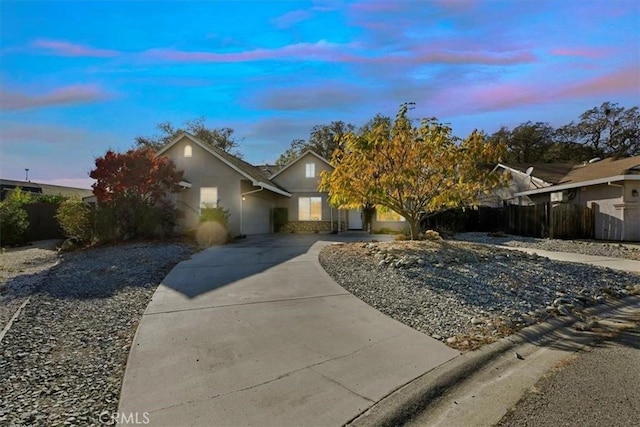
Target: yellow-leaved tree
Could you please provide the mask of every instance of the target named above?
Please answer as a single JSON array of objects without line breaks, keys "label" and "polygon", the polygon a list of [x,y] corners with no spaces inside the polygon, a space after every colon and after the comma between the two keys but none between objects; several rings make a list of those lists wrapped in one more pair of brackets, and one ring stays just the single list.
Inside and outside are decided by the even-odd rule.
[{"label": "yellow-leaved tree", "polygon": [[342,137],[339,148],[333,152],[331,163],[334,167],[333,172],[322,172],[320,190],[329,192],[329,202],[340,208],[356,208],[373,204],[384,209],[389,209],[403,216],[409,224],[412,240],[417,237],[421,219],[449,208],[474,205],[479,197],[497,186],[504,185],[504,176],[492,173],[493,168],[505,151],[504,145],[486,143],[484,133],[475,131],[461,142],[453,138],[451,128],[438,122],[435,118],[422,119],[418,128],[414,127],[407,115],[410,104],[402,104],[393,124],[388,120],[378,120],[358,133],[349,132]]}]

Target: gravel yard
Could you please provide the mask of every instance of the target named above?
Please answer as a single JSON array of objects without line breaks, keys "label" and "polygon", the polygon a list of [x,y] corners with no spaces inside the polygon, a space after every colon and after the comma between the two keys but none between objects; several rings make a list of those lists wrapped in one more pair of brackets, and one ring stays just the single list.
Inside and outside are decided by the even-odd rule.
[{"label": "gravel yard", "polygon": [[157,286],[172,266],[189,255],[189,247],[177,244],[162,245],[135,243],[60,255],[53,251],[40,252],[37,248],[8,251],[2,255],[4,293],[0,311],[3,328],[15,311],[16,301],[21,303],[28,297],[29,301],[0,342],[0,425],[101,425],[100,414],[111,414],[117,410],[120,388],[129,350],[138,322]]},{"label": "gravel yard", "polygon": [[[415,329],[439,339],[460,350],[469,350],[552,316],[564,316],[609,298],[619,298],[629,294],[640,293],[640,275],[583,265],[553,261],[543,257],[490,246],[458,241],[418,242],[401,241],[397,242],[342,244],[325,247],[320,254],[320,262],[328,273],[336,282],[367,303],[393,318]],[[598,245],[601,256],[606,246]],[[572,249],[567,244],[563,248]]]},{"label": "gravel yard", "polygon": [[515,236],[507,235],[503,237],[492,237],[488,233],[478,232],[471,232],[467,233],[459,233],[455,235],[455,239],[458,240],[479,243],[500,245],[514,247],[530,248],[551,251],[575,253],[587,255],[621,258],[640,261],[640,244],[609,243],[605,242],[549,239]]}]

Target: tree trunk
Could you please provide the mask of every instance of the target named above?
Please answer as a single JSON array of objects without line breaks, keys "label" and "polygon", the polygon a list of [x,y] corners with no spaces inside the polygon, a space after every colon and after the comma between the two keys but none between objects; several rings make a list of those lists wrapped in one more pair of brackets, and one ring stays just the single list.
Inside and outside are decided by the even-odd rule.
[{"label": "tree trunk", "polygon": [[415,218],[407,217],[407,222],[409,223],[410,229],[410,239],[415,241],[418,237],[419,231],[419,219]]}]

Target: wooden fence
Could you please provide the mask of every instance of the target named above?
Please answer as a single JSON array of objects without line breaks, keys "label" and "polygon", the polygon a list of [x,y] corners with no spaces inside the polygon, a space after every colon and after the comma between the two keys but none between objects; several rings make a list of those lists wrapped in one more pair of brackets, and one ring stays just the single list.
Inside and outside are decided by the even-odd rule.
[{"label": "wooden fence", "polygon": [[64,236],[59,224],[55,216],[57,210],[59,205],[51,203],[35,203],[31,204],[27,204],[23,206],[28,215],[29,221],[29,227],[27,231],[27,237],[28,241],[32,241],[52,239],[62,239]]},{"label": "wooden fence", "polygon": [[500,231],[511,234],[525,236],[543,238],[547,237],[561,239],[592,239],[595,235],[595,211],[590,208],[568,203],[561,203],[557,204],[545,203],[536,205],[526,206],[511,205],[501,208],[480,207],[474,210],[467,210],[464,225],[458,229],[466,231],[484,231],[491,232]]}]

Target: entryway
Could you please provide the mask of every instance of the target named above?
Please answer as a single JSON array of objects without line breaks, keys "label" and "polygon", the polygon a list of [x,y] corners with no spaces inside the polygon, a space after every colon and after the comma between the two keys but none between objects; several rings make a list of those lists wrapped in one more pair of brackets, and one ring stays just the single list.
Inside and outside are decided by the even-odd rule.
[{"label": "entryway", "polygon": [[363,225],[361,213],[360,209],[350,209],[348,212],[348,229],[351,230],[361,230],[363,229]]}]

